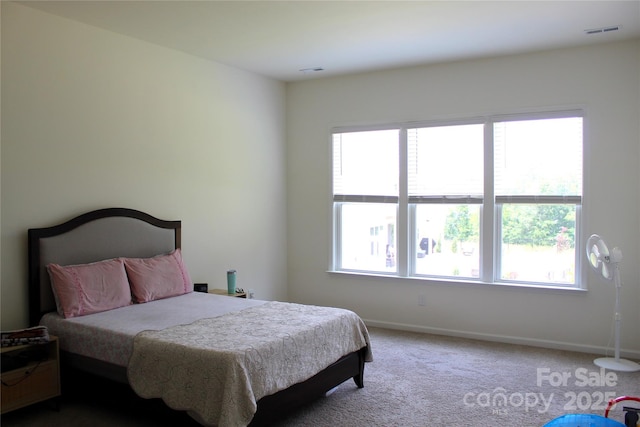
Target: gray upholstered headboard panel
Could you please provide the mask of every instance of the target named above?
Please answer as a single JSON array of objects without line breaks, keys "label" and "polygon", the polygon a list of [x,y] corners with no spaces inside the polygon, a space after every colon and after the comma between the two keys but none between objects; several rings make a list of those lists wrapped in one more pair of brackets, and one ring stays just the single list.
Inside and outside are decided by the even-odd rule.
[{"label": "gray upholstered headboard panel", "polygon": [[43,314],[56,309],[55,303],[46,267],[50,262],[62,265],[80,264],[118,257],[148,257],[169,252],[181,246],[181,222],[160,220],[148,214],[135,210],[123,208],[109,208],[86,213],[57,226],[28,230],[29,261],[29,319],[32,326],[37,324]]}]

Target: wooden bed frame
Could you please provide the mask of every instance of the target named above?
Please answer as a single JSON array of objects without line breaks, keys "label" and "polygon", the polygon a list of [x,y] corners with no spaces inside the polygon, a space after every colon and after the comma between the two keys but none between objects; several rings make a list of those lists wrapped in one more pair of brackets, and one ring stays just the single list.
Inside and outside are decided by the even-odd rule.
[{"label": "wooden bed frame", "polygon": [[[46,267],[50,262],[62,265],[81,264],[117,257],[149,257],[181,248],[181,221],[168,221],[159,219],[140,211],[124,208],[107,208],[86,213],[53,227],[28,229],[29,326],[36,326],[44,314],[57,310]],[[362,389],[366,347],[344,357],[306,381],[260,399],[257,403],[257,411],[250,425],[265,425],[298,407],[314,400],[350,378]],[[79,355],[61,351],[61,361],[66,366],[116,381],[127,383],[126,368]]]}]

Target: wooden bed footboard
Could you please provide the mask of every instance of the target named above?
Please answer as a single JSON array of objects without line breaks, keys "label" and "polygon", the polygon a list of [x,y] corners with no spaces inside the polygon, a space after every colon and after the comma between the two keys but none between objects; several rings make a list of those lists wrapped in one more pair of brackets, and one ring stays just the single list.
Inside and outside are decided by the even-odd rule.
[{"label": "wooden bed footboard", "polygon": [[[352,377],[358,388],[364,388],[364,370],[367,347],[358,350],[343,357],[322,371],[307,380],[268,396],[264,397],[258,401],[256,413],[250,424],[251,427],[267,426],[294,410],[312,402]],[[117,382],[128,384],[126,368],[76,354],[61,351],[60,357],[64,384],[66,375],[73,375],[73,371],[81,371]]]},{"label": "wooden bed footboard", "polygon": [[257,411],[250,425],[252,427],[267,426],[281,416],[315,400],[352,377],[358,388],[363,388],[365,357],[367,348],[365,347],[357,351],[345,356],[308,380],[271,395],[264,397],[258,401]]}]

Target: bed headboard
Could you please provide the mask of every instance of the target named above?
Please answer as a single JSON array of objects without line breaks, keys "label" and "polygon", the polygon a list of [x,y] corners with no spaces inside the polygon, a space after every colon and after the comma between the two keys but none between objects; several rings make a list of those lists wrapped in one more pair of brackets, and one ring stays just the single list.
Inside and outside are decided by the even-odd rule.
[{"label": "bed headboard", "polygon": [[44,313],[57,310],[46,267],[50,262],[62,265],[83,264],[118,257],[148,257],[169,252],[181,246],[181,221],[171,221],[161,220],[141,211],[124,208],[107,208],[86,213],[58,225],[50,227],[29,229],[28,236],[29,321],[31,326],[36,326]]}]

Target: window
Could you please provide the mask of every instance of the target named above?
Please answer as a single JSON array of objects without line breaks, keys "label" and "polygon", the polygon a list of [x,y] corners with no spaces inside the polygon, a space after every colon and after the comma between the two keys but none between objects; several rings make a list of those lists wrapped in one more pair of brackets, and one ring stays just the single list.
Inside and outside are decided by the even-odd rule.
[{"label": "window", "polygon": [[418,275],[475,278],[479,278],[479,264],[480,208],[483,201],[484,185],[483,143],[484,127],[481,123],[413,128],[408,129],[408,201],[412,207],[415,238],[417,243],[414,273]]},{"label": "window", "polygon": [[497,116],[483,119],[444,123],[407,124],[381,129],[339,129],[333,132],[333,195],[334,233],[333,270],[343,271],[484,282],[507,282],[536,285],[577,286],[580,258],[577,249],[582,199],[583,119],[579,110],[531,115]]},{"label": "window", "polygon": [[333,145],[334,178],[333,184],[337,215],[339,244],[336,248],[337,265],[343,270],[382,272],[396,272],[395,250],[396,246],[397,210],[399,187],[399,130],[382,130],[334,134]]}]

